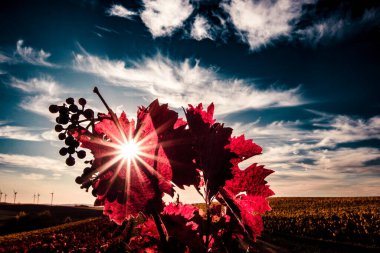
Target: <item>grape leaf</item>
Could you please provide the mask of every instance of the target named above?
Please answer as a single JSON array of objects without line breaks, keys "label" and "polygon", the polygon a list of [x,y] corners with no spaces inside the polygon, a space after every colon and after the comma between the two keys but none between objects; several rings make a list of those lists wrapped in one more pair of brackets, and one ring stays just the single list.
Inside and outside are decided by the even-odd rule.
[{"label": "grape leaf", "polygon": [[220,191],[221,194],[224,200],[228,203],[231,210],[240,221],[247,229],[251,230],[254,238],[262,232],[263,228],[261,214],[271,210],[271,209],[266,198],[275,194],[269,187],[265,178],[273,172],[272,170],[266,169],[262,166],[258,166],[254,163],[244,170],[242,170],[238,167],[238,163],[262,152],[261,147],[249,140],[245,140],[244,135],[237,138],[231,138],[231,142],[229,146],[233,152],[235,152],[238,157],[231,160],[234,165],[232,169],[233,178],[226,181],[225,186]]},{"label": "grape leaf", "polygon": [[[171,182],[172,176],[171,164],[163,148],[159,143],[159,138],[148,109],[144,109],[139,111],[136,127],[135,130],[133,121],[129,121],[123,112],[118,120],[122,130],[108,117],[104,116],[103,120],[94,125],[94,134],[82,130],[73,135],[81,142],[83,148],[89,148],[94,155],[94,159],[92,165],[94,169],[94,173],[99,173],[92,185],[97,196],[96,204],[104,204],[104,213],[120,225],[124,219],[128,219],[130,215],[135,216],[140,212],[150,213],[154,210],[161,211],[163,207],[161,198],[164,193],[172,194],[173,190]],[[130,138],[131,134],[137,143],[141,142],[141,152],[144,154],[137,158],[130,164],[118,156],[120,152],[119,148],[113,144],[121,145],[124,138]]]},{"label": "grape leaf", "polygon": [[217,192],[220,187],[224,186],[225,181],[232,178],[231,168],[232,166],[231,159],[236,157],[235,153],[231,152],[230,148],[225,148],[228,146],[232,131],[232,129],[224,127],[224,125],[219,123],[215,123],[215,119],[213,119],[214,105],[210,104],[205,112],[201,103],[196,107],[190,105],[186,112],[186,116],[190,132],[193,138],[195,153],[195,161],[198,169],[200,169],[203,173],[204,180],[207,185],[208,192],[207,196],[208,202]]},{"label": "grape leaf", "polygon": [[199,175],[193,162],[194,152],[192,145],[192,137],[188,129],[186,129],[186,122],[182,119],[178,119],[178,113],[169,109],[167,104],[159,104],[158,100],[154,100],[148,107],[149,108],[140,107],[140,111],[138,114],[144,111],[148,112],[152,120],[152,122],[157,132],[158,140],[170,162],[172,173],[172,180],[178,187],[183,188],[184,185],[198,185],[199,181]]},{"label": "grape leaf", "polygon": [[[162,218],[165,224],[168,234],[172,236],[169,239],[169,243],[171,247],[180,245],[187,246],[190,250],[190,252],[204,252],[204,248],[202,240],[197,231],[199,224],[195,221],[199,221],[197,219],[193,219],[197,213],[199,217],[199,209],[191,205],[175,204],[171,203],[165,207],[162,213]],[[172,252],[179,252],[176,250]]]}]

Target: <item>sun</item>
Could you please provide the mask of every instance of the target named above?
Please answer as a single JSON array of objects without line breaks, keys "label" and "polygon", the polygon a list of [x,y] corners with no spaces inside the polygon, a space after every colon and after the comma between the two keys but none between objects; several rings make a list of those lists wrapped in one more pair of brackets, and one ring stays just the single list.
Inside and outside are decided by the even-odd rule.
[{"label": "sun", "polygon": [[139,151],[139,147],[137,143],[133,140],[131,140],[125,143],[120,146],[120,153],[123,158],[131,159],[135,158],[138,155]]}]

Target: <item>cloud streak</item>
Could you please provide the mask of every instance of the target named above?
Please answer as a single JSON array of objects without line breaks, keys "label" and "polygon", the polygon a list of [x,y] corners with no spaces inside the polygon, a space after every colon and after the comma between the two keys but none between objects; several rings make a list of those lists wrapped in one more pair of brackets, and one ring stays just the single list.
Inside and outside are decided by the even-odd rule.
[{"label": "cloud streak", "polygon": [[[243,133],[264,147],[263,154],[247,160],[238,166],[245,168],[253,162],[263,164],[276,171],[271,181],[275,185],[279,187],[279,191],[284,195],[300,196],[293,189],[289,189],[289,181],[296,189],[303,189],[308,196],[324,194],[331,195],[337,194],[349,196],[350,195],[365,194],[363,189],[355,193],[351,184],[355,184],[362,179],[365,183],[369,177],[379,183],[378,175],[380,174],[379,166],[371,162],[380,160],[380,152],[378,148],[358,146],[350,148],[341,146],[342,144],[375,139],[380,140],[380,116],[376,116],[366,120],[353,118],[341,115],[331,115],[319,113],[317,118],[310,120],[314,127],[309,130],[303,129],[300,121],[290,122],[273,122],[265,126],[259,125],[259,121],[248,124],[232,124],[235,136]],[[378,190],[373,193],[374,187],[366,185],[366,194],[375,195],[380,194]],[[327,191],[322,187],[327,187],[329,183],[335,191]]]},{"label": "cloud streak", "polygon": [[40,180],[45,179],[45,175],[42,174],[32,173],[29,174],[21,173],[21,177],[24,179],[29,180]]},{"label": "cloud streak", "polygon": [[51,55],[49,52],[45,52],[43,49],[39,50],[39,51],[27,46],[22,46],[24,45],[24,41],[22,40],[18,40],[16,44],[16,51],[17,55],[21,57],[22,60],[33,65],[36,65],[50,67],[56,67],[56,65],[47,61],[48,59]]},{"label": "cloud streak", "polygon": [[14,167],[18,168],[31,169],[35,169],[45,171],[62,172],[67,170],[63,162],[58,160],[39,156],[33,156],[14,154],[6,154],[0,153],[0,164],[4,167],[12,168]]},{"label": "cloud streak", "polygon": [[4,53],[0,51],[0,63],[7,63],[12,61],[12,59],[8,56],[4,54]]},{"label": "cloud streak", "polygon": [[367,9],[364,13],[360,18],[353,19],[349,14],[346,14],[341,11],[337,11],[337,13],[326,18],[321,20],[316,21],[314,24],[303,29],[295,31],[296,38],[314,47],[320,44],[326,44],[330,43],[334,41],[338,41],[369,29],[380,24],[379,20],[380,14],[379,9]]},{"label": "cloud streak", "polygon": [[128,19],[133,19],[133,17],[137,15],[137,13],[127,9],[128,8],[123,7],[122,5],[114,4],[106,12],[107,14],[111,16],[115,16]]},{"label": "cloud streak", "polygon": [[74,68],[79,71],[90,73],[103,78],[112,85],[137,89],[142,91],[152,98],[159,98],[161,102],[169,103],[172,106],[179,108],[188,104],[195,104],[201,102],[207,104],[213,102],[216,104],[217,114],[224,114],[251,108],[258,108],[280,106],[292,106],[300,104],[304,102],[299,94],[299,87],[286,90],[282,90],[274,88],[263,90],[256,88],[254,84],[241,79],[233,79],[225,78],[216,72],[215,68],[205,68],[201,66],[199,61],[192,62],[189,58],[179,63],[159,55],[152,58],[145,58],[140,61],[126,62],[115,60],[104,59],[88,54],[76,54],[74,61]]},{"label": "cloud streak", "polygon": [[10,139],[28,141],[42,141],[43,139],[40,134],[36,133],[29,128],[30,127],[15,126],[7,125],[6,122],[1,122],[0,120],[0,138]]},{"label": "cloud streak", "polygon": [[48,117],[52,117],[51,113],[49,113],[48,108],[50,104],[56,104],[62,100],[59,94],[68,89],[64,89],[50,77],[43,77],[41,78],[32,78],[25,81],[16,78],[12,78],[11,82],[11,86],[20,90],[27,94],[25,98],[21,101],[20,107],[28,111],[42,115]]}]

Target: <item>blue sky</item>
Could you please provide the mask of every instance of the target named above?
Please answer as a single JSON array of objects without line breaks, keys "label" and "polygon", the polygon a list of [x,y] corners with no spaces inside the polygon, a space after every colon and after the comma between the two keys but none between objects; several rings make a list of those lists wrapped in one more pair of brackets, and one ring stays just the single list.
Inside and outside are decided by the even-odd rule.
[{"label": "blue sky", "polygon": [[105,112],[105,108],[91,91],[96,84],[116,112],[124,111],[133,118],[139,105],[148,105],[155,97],[179,111],[188,104],[216,103],[216,119],[234,128],[234,135],[244,134],[263,147],[264,154],[249,161],[261,163],[276,171],[267,179],[277,196],[355,196],[380,195],[380,104],[379,100],[380,40],[380,5],[375,1],[324,1],[302,0],[252,1],[240,0],[224,1],[198,0],[84,1],[36,1],[4,0],[0,4],[0,190],[8,195],[7,201],[12,200],[13,189],[18,191],[17,202],[32,202],[34,193],[41,193],[41,202],[50,202],[50,192],[55,191],[56,203],[92,203],[93,197],[79,188],[73,180],[81,173],[82,166],[67,167],[58,152],[61,145],[53,131],[55,116],[48,113],[48,105],[62,101],[68,97],[85,97],[96,111]]}]

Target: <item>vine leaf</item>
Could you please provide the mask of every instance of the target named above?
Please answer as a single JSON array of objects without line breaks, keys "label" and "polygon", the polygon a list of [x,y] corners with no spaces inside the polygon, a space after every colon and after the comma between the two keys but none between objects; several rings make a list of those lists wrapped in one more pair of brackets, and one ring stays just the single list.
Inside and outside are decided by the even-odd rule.
[{"label": "vine leaf", "polygon": [[195,160],[197,168],[203,172],[204,181],[208,190],[206,197],[209,202],[216,193],[218,192],[219,188],[224,186],[225,181],[232,178],[232,174],[231,170],[232,164],[231,160],[237,156],[227,147],[231,137],[232,129],[223,126],[223,124],[215,123],[215,119],[213,119],[214,105],[211,103],[205,111],[201,103],[199,105],[195,107],[189,104],[189,108],[185,111],[190,132],[193,138],[195,153]]}]

